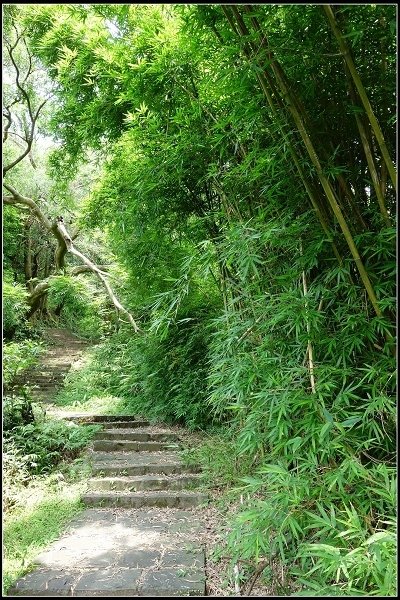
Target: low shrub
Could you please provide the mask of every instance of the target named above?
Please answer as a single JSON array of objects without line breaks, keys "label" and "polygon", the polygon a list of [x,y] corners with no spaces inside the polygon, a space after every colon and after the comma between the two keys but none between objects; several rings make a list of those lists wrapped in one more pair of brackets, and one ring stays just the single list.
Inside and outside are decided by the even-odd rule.
[{"label": "low shrub", "polygon": [[25,323],[25,318],[29,307],[26,301],[28,295],[24,285],[17,283],[11,283],[8,281],[4,281],[3,286],[3,334],[6,339],[11,339]]},{"label": "low shrub", "polygon": [[3,510],[7,511],[17,502],[20,488],[28,483],[31,478],[30,469],[34,457],[29,455],[23,454],[21,450],[13,440],[5,438],[3,446]]},{"label": "low shrub", "polygon": [[42,474],[50,472],[54,466],[62,460],[75,458],[83,448],[87,446],[94,432],[98,430],[98,425],[80,425],[70,422],[51,420],[45,420],[15,427],[9,432],[9,436],[13,443],[18,449],[22,456],[29,456],[32,460],[29,465],[30,474]]},{"label": "low shrub", "polygon": [[3,431],[8,432],[18,426],[26,425],[34,421],[34,416],[32,404],[25,387],[21,389],[22,394],[16,395],[8,395],[3,397]]},{"label": "low shrub", "polygon": [[11,386],[12,384],[21,373],[38,362],[40,355],[44,350],[44,346],[43,342],[36,340],[26,340],[22,341],[15,341],[4,344],[3,349],[3,373],[4,383],[7,388]]}]

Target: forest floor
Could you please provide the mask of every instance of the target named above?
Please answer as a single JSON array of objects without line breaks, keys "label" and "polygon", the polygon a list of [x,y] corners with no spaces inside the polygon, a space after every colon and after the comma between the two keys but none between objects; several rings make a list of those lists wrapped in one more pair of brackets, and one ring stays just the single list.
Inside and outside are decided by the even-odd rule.
[{"label": "forest floor", "polygon": [[[230,557],[223,555],[224,540],[229,532],[226,522],[228,518],[238,507],[231,501],[226,501],[226,491],[214,488],[208,483],[205,490],[210,500],[207,504],[196,508],[194,517],[202,523],[202,527],[197,533],[197,541],[205,550],[206,596],[236,596],[240,595],[263,596],[273,595],[273,591],[261,583],[261,578],[256,578],[249,595],[249,587],[257,571],[254,566],[249,568],[245,561],[234,566]],[[79,339],[66,329],[47,328],[44,339],[48,344],[48,349],[41,358],[40,363],[35,369],[30,371],[26,377],[30,384],[35,386],[35,400],[45,408],[47,415],[59,419],[68,419],[87,414],[84,404],[77,407],[57,404],[57,394],[62,386],[65,377],[71,368],[79,371],[79,365],[85,361],[85,352],[90,349],[91,344]],[[172,426],[157,422],[156,427],[166,427],[177,435],[183,448],[189,449],[200,446],[204,440],[203,432],[191,432],[179,426]],[[106,407],[106,415],[110,413]]]}]

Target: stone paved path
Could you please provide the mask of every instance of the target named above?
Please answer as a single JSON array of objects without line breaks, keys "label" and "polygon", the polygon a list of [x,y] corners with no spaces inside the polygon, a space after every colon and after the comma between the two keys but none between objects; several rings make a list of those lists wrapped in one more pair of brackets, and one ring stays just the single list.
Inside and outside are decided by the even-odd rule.
[{"label": "stone paved path", "polygon": [[205,553],[198,540],[203,525],[195,513],[196,507],[206,502],[207,496],[194,489],[198,482],[198,475],[184,466],[177,451],[179,440],[167,429],[149,425],[146,421],[134,417],[90,416],[69,417],[78,421],[102,423],[103,429],[97,435],[90,451],[94,476],[88,481],[88,490],[82,499],[89,508],[73,520],[63,536],[36,558],[36,569],[19,580],[9,592],[9,596],[102,596],[106,597],[121,596],[205,596]]},{"label": "stone paved path", "polygon": [[45,353],[41,356],[39,364],[31,369],[27,370],[21,377],[19,383],[27,383],[32,389],[32,393],[34,400],[45,404],[51,403],[57,391],[64,379],[72,364],[79,359],[83,351],[90,346],[89,342],[79,339],[67,329],[47,328],[44,334],[44,338],[49,346]]}]

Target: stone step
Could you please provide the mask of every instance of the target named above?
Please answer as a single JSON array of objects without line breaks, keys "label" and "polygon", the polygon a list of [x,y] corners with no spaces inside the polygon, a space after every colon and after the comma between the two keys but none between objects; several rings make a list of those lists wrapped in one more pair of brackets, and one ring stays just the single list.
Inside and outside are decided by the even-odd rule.
[{"label": "stone step", "polygon": [[109,427],[118,428],[122,427],[125,428],[132,428],[148,426],[149,422],[138,416],[130,415],[97,415],[81,413],[80,414],[72,415],[66,417],[67,420],[79,422],[87,422],[103,424],[105,428]]},{"label": "stone step", "polygon": [[37,381],[41,380],[45,381],[49,379],[60,378],[65,376],[65,371],[51,371],[53,372],[43,373],[31,373],[26,375],[26,378],[30,380],[31,381],[37,380]]},{"label": "stone step", "polygon": [[169,475],[176,474],[181,474],[189,472],[199,472],[194,467],[188,468],[183,465],[176,463],[168,463],[167,462],[158,464],[126,465],[122,465],[110,463],[104,464],[95,464],[93,467],[93,475],[100,475],[109,476],[118,475],[136,475],[159,474]]},{"label": "stone step", "polygon": [[130,441],[120,440],[97,440],[93,442],[93,451],[101,451],[110,452],[121,451],[125,452],[158,451],[171,449],[171,444],[166,442],[149,441],[147,442]]},{"label": "stone step", "polygon": [[124,429],[122,432],[121,429],[108,429],[97,432],[94,437],[95,440],[121,440],[143,442],[151,441],[166,442],[171,442],[178,441],[178,438],[176,434],[165,432],[136,431],[133,429]]},{"label": "stone step", "polygon": [[122,491],[129,492],[149,490],[181,490],[196,487],[202,482],[198,474],[184,474],[182,475],[174,475],[170,476],[162,475],[153,475],[131,476],[92,478],[88,481],[88,489],[92,491],[100,490],[105,491]]},{"label": "stone step", "polygon": [[71,596],[78,597],[132,597],[136,596],[147,597],[176,597],[188,596],[199,597],[205,595],[205,580],[204,571],[199,569],[191,569],[175,567],[156,569],[149,569],[143,580],[144,568],[112,567],[89,570],[58,570],[42,569],[29,574],[19,581],[15,587],[11,589],[7,597],[45,597]]},{"label": "stone step", "polygon": [[32,380],[26,380],[26,385],[33,387],[39,387],[43,388],[48,387],[52,387],[56,385],[60,385],[63,381],[63,377],[59,379],[47,379],[42,381]]},{"label": "stone step", "polygon": [[60,363],[55,364],[57,365],[51,366],[43,366],[37,369],[28,372],[29,375],[34,376],[46,376],[49,374],[54,374],[65,375],[69,371],[71,367],[71,363],[64,364]]},{"label": "stone step", "polygon": [[145,507],[172,508],[177,508],[181,509],[194,507],[205,503],[209,497],[206,494],[198,492],[186,491],[162,491],[130,492],[119,492],[115,491],[109,492],[88,492],[82,496],[83,503],[87,506],[93,507],[97,506],[106,507],[119,507],[139,509]]},{"label": "stone step", "polygon": [[45,376],[55,374],[59,374],[61,375],[65,373],[65,369],[69,369],[71,365],[69,364],[64,366],[62,365],[47,366],[43,365],[33,370],[28,371],[28,374],[32,376]]},{"label": "stone step", "polygon": [[20,385],[26,385],[32,389],[39,388],[53,387],[58,386],[63,382],[63,378],[59,379],[48,379],[41,381],[37,381],[34,379],[20,379],[14,382],[14,387],[18,387]]},{"label": "stone step", "polygon": [[[63,596],[86,597],[125,597],[129,596],[156,597],[193,596],[197,597],[205,595],[205,583],[204,568],[175,565],[171,567],[155,568],[146,569],[147,565],[143,567],[117,567],[113,566],[99,569],[63,569],[59,570],[41,569],[27,575],[18,581],[16,586],[11,589],[7,597],[17,597],[21,596],[34,597],[54,597]],[[144,557],[152,553],[142,550]]]},{"label": "stone step", "polygon": [[[139,420],[135,422],[131,421],[119,421],[107,422],[103,422],[104,426],[104,429],[107,430],[110,428],[125,429],[145,427],[149,425],[149,422],[144,420],[139,421]],[[94,422],[98,423],[98,421],[92,421],[90,422]]]},{"label": "stone step", "polygon": [[127,422],[142,421],[141,416],[135,415],[88,415],[93,421],[100,422],[109,422],[122,421]]}]

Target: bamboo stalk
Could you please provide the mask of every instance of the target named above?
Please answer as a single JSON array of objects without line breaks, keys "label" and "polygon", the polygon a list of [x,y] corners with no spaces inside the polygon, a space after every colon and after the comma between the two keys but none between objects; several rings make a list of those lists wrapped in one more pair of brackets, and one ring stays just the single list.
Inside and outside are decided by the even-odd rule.
[{"label": "bamboo stalk", "polygon": [[[357,126],[369,169],[373,185],[378,202],[381,214],[387,227],[391,226],[390,219],[386,208],[384,196],[384,187],[382,188],[376,168],[370,144],[368,138],[366,130],[362,121],[358,114],[356,112],[355,117]],[[350,96],[355,106],[357,106],[357,101],[356,94],[352,80],[351,80],[348,68],[345,68]],[[382,169],[384,165],[387,172],[386,163],[382,163]]]},{"label": "bamboo stalk", "polygon": [[339,185],[339,189],[342,190],[347,202],[350,209],[357,218],[359,223],[363,230],[367,230],[368,227],[363,217],[352,192],[349,187],[349,186],[344,178],[341,174],[337,174],[337,178]]},{"label": "bamboo stalk", "polygon": [[322,6],[326,15],[332,30],[338,42],[342,54],[345,60],[350,73],[358,92],[360,98],[366,112],[375,136],[381,151],[383,159],[387,167],[395,191],[397,191],[396,171],[393,163],[390,157],[383,134],[377,119],[374,113],[354,62],[348,45],[340,30],[331,6],[330,4]]},{"label": "bamboo stalk", "polygon": [[[301,180],[304,186],[323,229],[331,243],[335,256],[341,266],[343,263],[342,258],[335,244],[332,239],[332,234],[327,223],[315,194],[311,186],[308,182],[304,172],[299,162],[292,143],[282,124],[273,100],[269,90],[268,85],[274,90],[273,82],[268,79],[268,74],[257,71],[256,75],[276,121],[286,142]],[[249,33],[236,7],[231,7],[238,22],[239,32],[234,22],[227,9],[223,6],[223,10],[232,28],[237,35],[247,36]],[[248,51],[245,43],[244,50],[250,62],[251,60],[251,55]],[[253,51],[251,44],[248,44]]]},{"label": "bamboo stalk", "polygon": [[[293,99],[291,91],[287,86],[285,80],[282,76],[282,69],[269,48],[266,43],[265,34],[262,38],[262,43],[266,49],[270,64],[282,94],[285,100],[311,160],[315,168],[330,205],[342,231],[352,255],[367,293],[377,315],[381,318],[382,314],[375,292],[361,258],[347,223],[337,201],[336,197],[331,185],[324,173],[319,159],[306,127]],[[254,19],[257,24],[257,30],[261,34],[261,28],[257,20]],[[234,6],[233,10],[237,10]]]},{"label": "bamboo stalk", "polygon": [[[240,578],[239,580],[240,576],[239,566],[238,562],[236,562],[233,569],[234,577],[234,585],[235,593],[240,596],[241,595],[240,582],[239,584]],[[241,495],[240,498],[240,504],[243,505],[243,495]]]},{"label": "bamboo stalk", "polygon": [[240,574],[238,565],[237,562],[234,566],[233,570],[234,574],[234,585],[235,593],[238,595],[240,595],[240,589],[239,580]]},{"label": "bamboo stalk", "polygon": [[[307,313],[308,309],[307,292],[307,284],[305,270],[302,271],[302,276],[303,292],[305,300],[306,316],[306,326],[308,337],[307,349],[309,366],[309,372],[311,388],[313,394],[316,394],[316,389],[314,371],[314,367],[313,348],[311,343],[310,334],[310,325]],[[300,253],[303,254],[302,244],[300,242]]]}]

